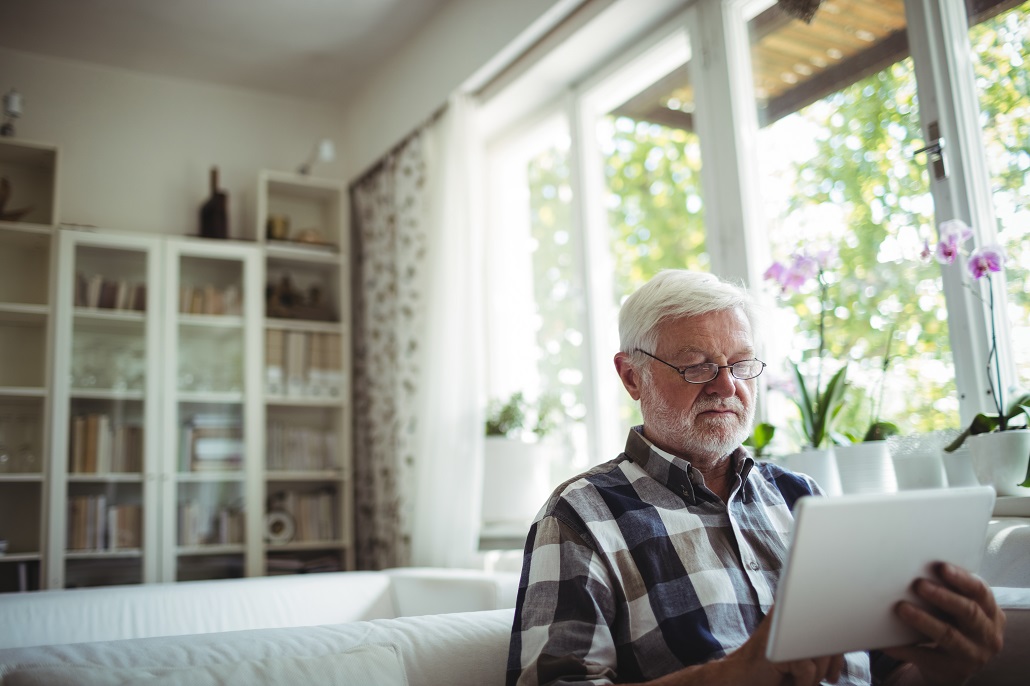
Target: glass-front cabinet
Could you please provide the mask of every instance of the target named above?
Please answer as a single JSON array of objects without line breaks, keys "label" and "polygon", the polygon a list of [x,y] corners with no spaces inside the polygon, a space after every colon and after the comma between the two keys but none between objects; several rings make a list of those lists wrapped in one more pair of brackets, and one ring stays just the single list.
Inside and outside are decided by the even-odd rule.
[{"label": "glass-front cabinet", "polygon": [[247,457],[258,453],[261,404],[246,402],[247,377],[256,379],[260,354],[260,301],[243,295],[260,293],[259,254],[253,245],[178,238],[61,230],[54,361],[53,472],[51,479],[48,587],[57,588],[242,576],[247,574],[247,504],[254,475]]},{"label": "glass-front cabinet", "polygon": [[157,424],[160,404],[161,324],[155,285],[160,283],[159,241],[151,238],[61,230],[59,234],[57,312],[55,330],[53,436],[48,584],[51,589],[156,581],[157,531]]},{"label": "glass-front cabinet", "polygon": [[260,399],[261,299],[260,250],[255,246],[180,239],[168,241],[165,256],[166,282],[163,297],[166,316],[166,360],[163,368],[166,401],[163,412],[164,444],[175,447],[163,455],[162,497],[165,503],[161,537],[166,541],[161,578],[170,581],[235,577],[260,574],[260,560],[246,553],[260,541],[260,507],[248,506],[259,501],[260,444],[263,408]]}]

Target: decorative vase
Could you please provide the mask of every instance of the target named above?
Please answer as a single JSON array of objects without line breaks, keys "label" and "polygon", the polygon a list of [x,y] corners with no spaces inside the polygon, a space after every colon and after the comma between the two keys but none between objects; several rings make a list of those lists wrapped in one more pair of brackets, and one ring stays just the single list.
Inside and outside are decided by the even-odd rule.
[{"label": "decorative vase", "polygon": [[948,483],[943,461],[941,437],[932,433],[907,436],[892,436],[887,441],[894,468],[898,490],[912,490],[947,487]]},{"label": "decorative vase", "polygon": [[840,476],[833,447],[818,449],[808,447],[799,453],[783,456],[780,461],[789,470],[809,476],[820,486],[826,495],[831,496],[842,495]]},{"label": "decorative vase", "polygon": [[885,440],[879,440],[835,446],[834,451],[840,478],[842,492],[846,494],[859,493],[887,493],[897,491],[898,487],[893,463]]},{"label": "decorative vase", "polygon": [[943,452],[942,456],[947,476],[949,487],[973,486],[980,484],[973,467],[970,445],[966,443],[952,452]]},{"label": "decorative vase", "polygon": [[968,439],[974,471],[980,484],[993,486],[999,496],[1030,494],[1030,489],[1019,487],[1027,477],[1028,466],[1030,462],[1030,428],[971,435]]}]

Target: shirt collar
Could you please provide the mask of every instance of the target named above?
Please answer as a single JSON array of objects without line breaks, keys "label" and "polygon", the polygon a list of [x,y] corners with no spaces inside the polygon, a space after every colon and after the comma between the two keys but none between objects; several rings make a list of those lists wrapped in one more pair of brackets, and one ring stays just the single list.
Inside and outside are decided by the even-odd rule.
[{"label": "shirt collar", "polygon": [[[652,478],[683,498],[692,505],[698,504],[697,489],[704,485],[703,475],[685,458],[677,456],[654,445],[643,434],[643,425],[631,428],[626,442],[625,455],[648,474]],[[737,486],[731,492],[731,499],[738,490],[742,501],[747,502],[751,499],[746,479],[756,462],[742,446],[735,449],[730,455],[734,469],[738,478]]]}]

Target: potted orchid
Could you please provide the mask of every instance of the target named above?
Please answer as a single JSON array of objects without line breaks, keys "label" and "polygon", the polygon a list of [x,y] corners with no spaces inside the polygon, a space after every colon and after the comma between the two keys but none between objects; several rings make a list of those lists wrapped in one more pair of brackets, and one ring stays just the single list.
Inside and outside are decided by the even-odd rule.
[{"label": "potted orchid", "polygon": [[814,386],[810,388],[797,363],[790,363],[796,391],[790,397],[801,413],[801,428],[808,446],[813,449],[819,449],[831,443],[831,433],[833,421],[843,406],[847,367],[846,363],[829,380],[824,390],[822,382],[825,347],[825,323],[826,313],[829,309],[829,286],[826,276],[826,270],[834,255],[833,251],[825,250],[812,254],[799,250],[785,263],[775,262],[765,271],[764,278],[779,285],[781,295],[802,292],[814,278],[819,294],[818,347],[816,357],[816,373]]},{"label": "potted orchid", "polygon": [[[987,377],[995,412],[977,414],[966,428],[944,450],[949,453],[957,450],[969,437],[978,437],[969,443],[975,470],[981,483],[992,483],[1000,495],[1015,495],[1018,491],[1016,486],[1030,486],[1030,479],[1027,474],[1030,461],[1030,431],[1027,426],[1030,415],[1030,394],[1024,392],[1006,404],[1005,391],[1001,382],[1001,368],[997,347],[997,331],[994,290],[989,283],[986,288],[988,295],[987,304],[990,323],[990,344],[986,365]],[[962,247],[973,235],[973,230],[963,221],[955,219],[942,222],[939,226],[939,241],[932,252],[928,243],[924,244],[923,256],[926,260],[933,254],[939,263],[946,265],[954,264],[962,255]],[[997,245],[985,245],[972,250],[966,261],[969,276],[976,282],[1004,269],[1005,257],[1003,249]],[[967,283],[973,293],[979,298],[982,291]]]},{"label": "potted orchid", "polygon": [[827,493],[834,494],[841,492],[840,478],[833,450],[831,436],[833,423],[843,406],[847,367],[846,362],[830,377],[824,389],[822,383],[825,348],[826,314],[829,310],[829,282],[826,277],[826,271],[835,254],[831,249],[812,253],[799,249],[785,262],[775,262],[765,271],[764,278],[778,285],[781,295],[804,292],[812,287],[813,281],[818,292],[819,307],[818,332],[818,349],[815,357],[816,367],[814,386],[810,386],[797,363],[790,362],[795,391],[788,396],[798,408],[801,416],[801,430],[806,442],[803,452],[782,458],[787,468],[805,473],[815,479]]}]

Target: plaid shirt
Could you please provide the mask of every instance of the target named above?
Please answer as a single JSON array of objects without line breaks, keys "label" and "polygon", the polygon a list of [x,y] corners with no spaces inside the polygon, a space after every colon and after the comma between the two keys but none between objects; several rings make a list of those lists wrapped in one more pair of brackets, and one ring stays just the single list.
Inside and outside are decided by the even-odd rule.
[{"label": "plaid shirt", "polygon": [[[508,659],[507,685],[519,685],[644,681],[724,656],[747,641],[771,606],[789,543],[793,520],[791,510],[798,497],[820,492],[814,482],[769,463],[754,461],[742,447],[733,453],[736,478],[727,504],[704,486],[702,475],[686,461],[651,446],[638,429],[631,430],[624,453],[614,460],[600,465],[558,487],[538,516],[528,535]],[[870,684],[869,662],[867,653],[849,653],[840,684]]]}]

